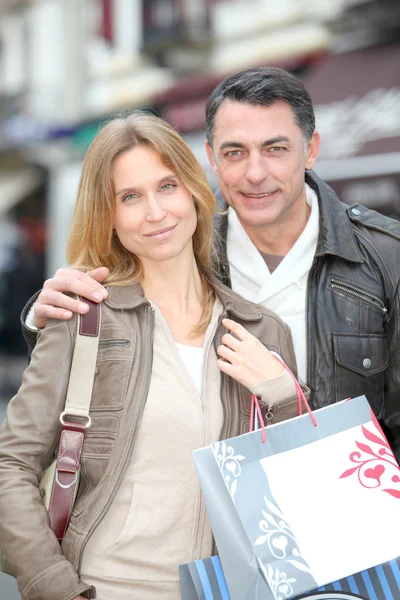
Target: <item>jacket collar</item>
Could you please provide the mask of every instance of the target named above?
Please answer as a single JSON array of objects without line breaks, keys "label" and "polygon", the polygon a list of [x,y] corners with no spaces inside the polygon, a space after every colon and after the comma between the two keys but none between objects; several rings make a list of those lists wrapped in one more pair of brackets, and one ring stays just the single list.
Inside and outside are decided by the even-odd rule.
[{"label": "jacket collar", "polygon": [[[239,318],[246,321],[259,321],[262,317],[262,312],[254,305],[248,302],[218,281],[214,276],[211,282],[217,297],[223,306],[224,312],[229,311]],[[144,297],[143,290],[139,283],[121,286],[107,286],[108,296],[104,303],[113,310],[117,310],[134,309],[145,304],[149,304],[148,300]]]},{"label": "jacket collar", "polygon": [[138,282],[130,285],[115,285],[107,286],[108,296],[104,301],[106,305],[115,310],[133,309],[148,303],[147,299],[144,296],[142,287]]},{"label": "jacket collar", "polygon": [[[322,256],[326,254],[336,255],[351,262],[359,263],[363,262],[345,207],[330,187],[324,182],[312,171],[307,171],[305,175],[305,181],[318,195],[320,217],[318,242],[315,256]],[[220,256],[221,268],[229,274],[228,260],[226,262],[226,242],[228,222],[227,205],[222,196],[220,189],[215,193],[218,203],[220,214],[215,218],[216,238],[216,243]]]},{"label": "jacket collar", "polygon": [[321,256],[327,254],[335,255],[351,262],[362,263],[363,261],[352,229],[350,220],[347,215],[346,208],[340,201],[332,189],[324,182],[312,171],[306,171],[305,180],[308,185],[315,191],[319,200],[320,218],[320,228],[316,252],[316,256]]}]

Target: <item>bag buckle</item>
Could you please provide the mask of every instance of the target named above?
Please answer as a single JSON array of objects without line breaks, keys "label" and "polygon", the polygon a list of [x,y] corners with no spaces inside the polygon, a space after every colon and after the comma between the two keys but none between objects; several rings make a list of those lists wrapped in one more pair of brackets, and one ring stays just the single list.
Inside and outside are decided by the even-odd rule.
[{"label": "bag buckle", "polygon": [[77,481],[77,470],[74,474],[74,478],[71,483],[67,484],[62,484],[59,480],[58,475],[59,471],[57,468],[55,471],[55,481],[59,487],[60,487],[63,489],[68,489],[75,485]]}]

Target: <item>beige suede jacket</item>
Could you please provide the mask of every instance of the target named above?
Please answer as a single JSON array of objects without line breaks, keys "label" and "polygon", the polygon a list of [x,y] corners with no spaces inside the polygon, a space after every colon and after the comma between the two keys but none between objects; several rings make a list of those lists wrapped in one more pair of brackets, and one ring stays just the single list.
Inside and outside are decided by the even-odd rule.
[{"label": "beige suede jacket", "polygon": [[[70,524],[61,547],[49,526],[46,511],[41,501],[38,484],[44,470],[54,457],[60,433],[59,414],[63,411],[71,364],[77,321],[51,321],[38,335],[38,341],[18,393],[9,404],[7,417],[0,431],[0,544],[17,576],[18,586],[24,600],[71,600],[80,594],[93,599],[96,591],[80,579],[80,567],[86,543],[112,503],[129,464],[147,397],[152,366],[153,311],[139,285],[108,288],[109,296],[102,306],[102,326],[91,407],[92,424],[87,433],[82,454],[82,477]],[[296,374],[295,358],[289,328],[274,314],[262,307],[249,303],[219,283],[215,283],[215,291],[223,306],[222,318],[227,317],[240,323],[270,349],[278,353]],[[231,378],[221,374],[221,399],[224,416],[221,440],[248,431],[251,393]],[[297,400],[292,396],[276,407],[275,419],[280,420],[297,415]],[[217,348],[225,331],[220,320],[214,341]],[[268,408],[263,406],[264,415]]]}]

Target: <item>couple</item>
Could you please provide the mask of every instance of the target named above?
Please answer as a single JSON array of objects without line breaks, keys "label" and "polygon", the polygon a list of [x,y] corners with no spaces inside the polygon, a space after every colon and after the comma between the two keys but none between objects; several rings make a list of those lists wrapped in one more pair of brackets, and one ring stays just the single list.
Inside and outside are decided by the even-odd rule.
[{"label": "couple", "polygon": [[[214,92],[207,106],[208,154],[220,181],[221,194],[232,208],[218,215],[219,234],[213,247],[212,220],[216,209],[214,198],[189,148],[168,125],[153,117],[137,114],[110,122],[97,135],[85,158],[68,250],[69,265],[92,271],[100,282],[107,276],[107,291],[86,274],[63,271],[47,283],[35,306],[36,324],[41,328],[48,317],[55,317],[41,333],[20,391],[10,404],[6,421],[0,433],[0,542],[18,576],[23,600],[93,598],[179,599],[177,564],[212,554],[212,539],[189,451],[202,445],[247,431],[251,392],[260,396],[265,418],[272,407],[277,419],[296,415],[296,393],[289,375],[269,350],[278,353],[292,370],[296,368],[289,328],[273,312],[245,301],[215,280],[213,272],[217,260],[220,277],[244,296],[277,309],[291,328],[300,375],[310,386],[315,407],[365,392],[379,417],[386,417],[389,425],[397,425],[398,358],[396,285],[399,279],[399,225],[358,207],[354,216],[310,170],[318,154],[319,141],[309,94],[295,77],[278,69],[257,69],[229,77]],[[61,548],[47,523],[36,485],[54,450],[59,436],[58,418],[64,403],[76,323],[69,319],[81,305],[61,291],[101,294],[103,355],[99,357],[94,387],[91,435],[84,448],[83,477],[70,526]]]}]

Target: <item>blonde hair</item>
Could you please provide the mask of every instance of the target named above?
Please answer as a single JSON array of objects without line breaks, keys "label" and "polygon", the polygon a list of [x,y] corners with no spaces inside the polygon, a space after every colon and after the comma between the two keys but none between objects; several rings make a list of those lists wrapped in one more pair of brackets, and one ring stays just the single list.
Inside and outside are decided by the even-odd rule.
[{"label": "blonde hair", "polygon": [[192,195],[197,216],[197,225],[193,238],[193,251],[200,275],[203,289],[203,315],[192,334],[197,336],[204,332],[210,320],[214,299],[214,293],[210,282],[213,269],[213,257],[215,253],[213,243],[213,220],[216,209],[216,201],[201,167],[190,148],[182,138],[168,123],[157,117],[143,112],[136,111],[130,114],[116,117],[102,127],[92,142],[84,159],[67,250],[67,259],[71,267],[87,271],[104,265],[111,271],[106,285],[126,285],[143,281],[143,269],[140,259],[124,247],[113,232],[116,200],[112,174],[113,162],[118,155],[134,147],[145,146],[152,148],[158,153],[164,165],[176,174]]}]

